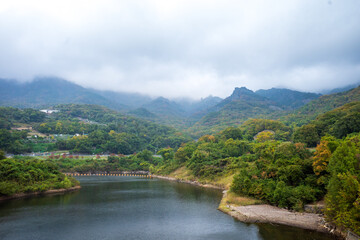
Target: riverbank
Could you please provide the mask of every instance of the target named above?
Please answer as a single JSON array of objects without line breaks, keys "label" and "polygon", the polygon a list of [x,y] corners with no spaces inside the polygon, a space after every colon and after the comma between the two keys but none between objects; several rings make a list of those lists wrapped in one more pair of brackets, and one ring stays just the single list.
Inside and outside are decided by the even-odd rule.
[{"label": "riverbank", "polygon": [[198,186],[208,188],[223,190],[225,190],[226,189],[222,186],[211,184],[204,184],[197,181],[186,180],[178,178],[164,176],[156,175],[152,175],[152,177],[160,179],[162,179],[170,181],[174,181],[176,182],[189,184]]},{"label": "riverbank", "polygon": [[252,202],[248,202],[251,204],[239,205],[231,204],[226,201],[227,197],[227,192],[225,192],[221,203],[219,207],[219,210],[230,215],[239,220],[243,222],[250,223],[263,223],[280,224],[290,226],[297,227],[305,229],[329,233],[329,228],[326,224],[325,220],[322,216],[318,214],[312,213],[295,212],[273,206],[259,202],[252,204]]},{"label": "riverbank", "polygon": [[322,215],[317,213],[297,212],[291,211],[266,204],[259,200],[251,198],[238,196],[239,201],[234,201],[234,198],[229,199],[228,195],[229,184],[227,187],[208,183],[201,183],[195,180],[187,180],[175,177],[156,175],[151,175],[156,178],[161,179],[194,185],[202,187],[223,190],[223,197],[218,209],[240,221],[247,223],[262,223],[277,224],[300,228],[315,231],[332,234],[338,238],[345,239],[344,233],[327,223]]},{"label": "riverbank", "polygon": [[65,189],[53,189],[41,192],[20,193],[19,193],[8,196],[4,196],[0,197],[0,201],[10,200],[13,199],[26,198],[34,196],[49,195],[59,194],[76,191],[82,188],[80,187],[82,186],[77,186],[73,187]]}]

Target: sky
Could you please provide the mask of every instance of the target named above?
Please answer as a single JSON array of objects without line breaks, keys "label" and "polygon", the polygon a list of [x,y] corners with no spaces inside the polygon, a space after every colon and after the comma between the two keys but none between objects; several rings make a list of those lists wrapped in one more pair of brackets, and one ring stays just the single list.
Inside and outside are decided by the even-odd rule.
[{"label": "sky", "polygon": [[360,0],[354,0],[215,0],[48,0],[0,0],[0,78],[29,81],[38,76],[56,76],[84,86],[102,90],[109,90],[125,92],[137,92],[154,96],[162,96],[170,98],[186,97],[197,99],[210,95],[224,97],[230,95],[234,88],[244,86],[253,90],[280,87],[303,91],[316,92],[326,89],[330,89],[360,82]]}]

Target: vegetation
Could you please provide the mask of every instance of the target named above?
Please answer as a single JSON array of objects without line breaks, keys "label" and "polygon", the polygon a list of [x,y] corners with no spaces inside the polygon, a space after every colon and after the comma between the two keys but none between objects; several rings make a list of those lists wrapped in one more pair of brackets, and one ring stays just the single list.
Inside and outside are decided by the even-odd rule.
[{"label": "vegetation", "polygon": [[[340,139],[328,134],[320,139],[315,151],[306,148],[306,143],[295,143],[288,141],[282,141],[264,137],[260,139],[258,131],[263,134],[267,129],[264,124],[273,127],[271,131],[275,132],[291,130],[284,125],[268,120],[252,120],[238,128],[230,127],[215,135],[205,135],[196,142],[189,142],[182,145],[174,154],[172,149],[162,150],[160,152],[168,154],[166,158],[151,170],[156,173],[209,183],[218,183],[220,178],[226,179],[230,176],[234,176],[231,186],[231,190],[221,204],[237,203],[244,205],[265,202],[282,207],[302,211],[305,204],[325,199],[326,205],[325,213],[328,220],[346,229],[350,229],[359,234],[360,230],[360,182],[360,133],[350,133],[347,138]],[[352,115],[351,111],[344,113],[344,110],[355,110],[358,103],[353,103],[338,109],[333,112],[342,112],[342,117]],[[324,116],[334,114],[330,112]],[[324,118],[320,116],[317,121]]]},{"label": "vegetation", "polygon": [[[13,108],[0,108],[0,119],[9,119],[4,128],[0,128],[0,148],[9,153],[19,154],[29,152],[42,151],[65,150],[75,153],[95,154],[100,153],[130,154],[141,151],[145,149],[155,152],[161,148],[168,147],[178,148],[182,143],[190,140],[190,138],[172,128],[127,116],[101,106],[69,104],[71,105],[60,105],[55,108],[61,111],[54,113],[47,117],[41,112],[34,110],[20,110]],[[26,122],[29,130],[20,131],[16,130],[9,130],[12,126]],[[32,138],[28,135],[29,131],[36,131]],[[25,117],[26,114],[35,115],[32,117]]]},{"label": "vegetation", "polygon": [[65,176],[64,174],[60,173],[56,165],[42,160],[30,158],[4,158],[4,154],[0,153],[1,158],[0,163],[0,196],[6,196],[18,193],[41,192],[52,189],[69,188],[79,184],[78,181],[71,177]]},{"label": "vegetation", "polygon": [[149,150],[144,150],[136,154],[130,156],[120,155],[113,155],[103,158],[98,155],[93,157],[82,157],[70,155],[63,154],[62,156],[58,155],[57,156],[53,155],[47,158],[46,161],[57,166],[61,172],[93,173],[102,172],[136,171],[141,170],[148,171],[151,166],[156,166],[163,161],[162,158],[152,156],[154,155]]},{"label": "vegetation", "polygon": [[[0,108],[0,149],[16,154],[34,151],[62,150],[77,153],[95,154],[112,153],[109,157],[103,158],[98,155],[85,158],[68,155],[58,156],[52,155],[46,160],[27,158],[1,159],[0,176],[1,180],[0,191],[3,196],[17,192],[42,191],[47,189],[73,186],[75,182],[58,171],[78,173],[144,170],[148,170],[154,173],[178,177],[226,186],[231,189],[223,203],[234,202],[244,205],[266,202],[281,207],[302,211],[304,204],[325,199],[326,205],[325,214],[329,221],[360,234],[360,115],[359,88],[342,93],[324,96],[289,114],[281,109],[267,98],[244,88],[235,90],[231,96],[212,107],[209,113],[188,130],[199,139],[194,140],[173,128],[159,125],[151,122],[124,115],[101,106],[69,104],[56,106],[59,112],[47,116],[35,110],[30,109]],[[286,108],[285,98],[272,96],[274,101]],[[144,109],[139,112],[152,118],[150,110]],[[293,107],[301,104],[299,99],[292,99]],[[166,109],[160,114],[156,114],[166,120]],[[258,119],[248,119],[251,117],[281,119],[282,120]],[[303,98],[316,98],[317,96],[304,94]],[[15,130],[19,126],[27,126],[27,130]],[[174,110],[171,114],[175,116],[184,114]],[[0,158],[4,158],[4,154],[0,151]],[[153,153],[162,155],[154,158]],[[173,108],[173,103],[166,105]]]},{"label": "vegetation", "polygon": [[294,123],[299,126],[306,124],[313,120],[318,116],[334,109],[342,106],[348,103],[360,101],[360,85],[359,87],[343,92],[327,95],[322,96],[295,110],[291,113],[284,115],[281,119],[289,123]]},{"label": "vegetation", "polygon": [[325,211],[327,218],[342,227],[351,229],[358,234],[360,234],[360,134],[350,136],[343,140],[339,140],[338,147],[332,151],[330,144],[325,144],[327,152],[324,157],[324,162],[327,163],[327,159],[329,159],[327,167],[324,171],[326,171],[328,177],[327,192],[325,199],[326,203],[326,211]]},{"label": "vegetation", "polygon": [[322,137],[328,134],[336,137],[337,138],[342,138],[346,136],[351,133],[360,131],[360,102],[352,102],[340,107],[333,110],[320,115],[314,120],[308,124],[301,127],[296,130],[294,134],[294,141],[306,143],[308,147],[315,147],[319,142]]}]

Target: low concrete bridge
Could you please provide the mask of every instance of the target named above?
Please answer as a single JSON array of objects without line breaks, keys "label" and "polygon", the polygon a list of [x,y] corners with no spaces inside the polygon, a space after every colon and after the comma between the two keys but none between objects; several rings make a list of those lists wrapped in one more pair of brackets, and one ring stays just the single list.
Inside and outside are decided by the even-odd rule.
[{"label": "low concrete bridge", "polygon": [[152,178],[152,175],[148,174],[144,174],[126,173],[121,174],[103,173],[64,173],[65,175],[70,176],[130,176],[146,178]]}]

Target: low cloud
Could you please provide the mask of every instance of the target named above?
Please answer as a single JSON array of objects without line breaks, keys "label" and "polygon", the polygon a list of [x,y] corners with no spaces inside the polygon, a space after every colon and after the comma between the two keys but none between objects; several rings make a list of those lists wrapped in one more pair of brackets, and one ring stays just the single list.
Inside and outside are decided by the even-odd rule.
[{"label": "low cloud", "polygon": [[360,50],[360,16],[358,12],[360,2],[356,0],[327,2],[322,0],[268,1],[262,0],[250,1],[212,1],[166,0],[122,1],[108,0],[100,1],[43,1],[39,0],[27,1],[14,0],[0,5],[0,51],[3,55],[0,59],[0,77],[28,81],[39,75],[48,75],[61,77],[84,86],[107,90],[113,90],[145,93],[153,96],[201,98],[211,94],[223,97],[230,95],[234,87],[245,86],[253,90],[275,87],[285,87],[297,90],[313,92],[359,82]]}]

